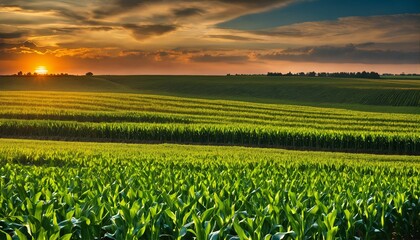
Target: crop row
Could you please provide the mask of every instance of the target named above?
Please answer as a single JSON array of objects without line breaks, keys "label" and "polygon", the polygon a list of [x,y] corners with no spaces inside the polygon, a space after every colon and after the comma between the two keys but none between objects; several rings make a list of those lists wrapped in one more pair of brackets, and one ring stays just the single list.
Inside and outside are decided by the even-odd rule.
[{"label": "crop row", "polygon": [[[420,173],[417,165],[420,161],[418,157],[399,157],[400,162],[393,162],[390,156],[331,153],[316,153],[263,149],[259,151],[235,147],[170,146],[111,144],[41,142],[33,141],[1,140],[0,148],[0,239],[41,239],[254,239],[369,239],[412,238],[417,235],[420,224]],[[352,158],[356,161],[348,161],[344,158]],[[378,162],[367,161],[371,158]]]},{"label": "crop row", "polygon": [[258,126],[295,127],[303,128],[345,131],[359,131],[399,133],[410,133],[419,134],[420,128],[419,124],[420,118],[415,114],[395,114],[349,111],[335,109],[299,106],[246,103],[230,101],[217,101],[148,95],[102,94],[94,94],[88,95],[80,93],[65,93],[61,95],[53,92],[37,93],[20,93],[6,92],[0,94],[0,117],[8,119],[32,119],[103,122],[127,122],[184,123],[207,123],[232,125],[241,124],[250,124]]},{"label": "crop row", "polygon": [[215,144],[225,144],[303,148],[316,148],[365,152],[376,152],[418,154],[420,150],[418,144],[420,137],[420,115],[364,112],[339,109],[275,104],[263,104],[217,100],[210,100],[135,94],[66,93],[50,92],[1,92],[0,97],[0,136],[5,137],[72,139],[111,141],[169,142]]},{"label": "crop row", "polygon": [[92,93],[88,95],[80,93],[65,93],[59,94],[52,92],[39,93],[27,92],[17,95],[12,92],[0,93],[0,105],[7,107],[13,107],[17,109],[28,107],[36,108],[37,106],[59,110],[68,111],[73,109],[82,110],[87,107],[97,110],[102,106],[102,110],[113,111],[117,110],[134,111],[146,111],[188,113],[193,113],[201,115],[225,115],[231,113],[238,115],[245,116],[249,115],[252,118],[280,118],[283,116],[290,116],[298,118],[310,119],[331,119],[344,121],[351,120],[364,120],[385,121],[418,122],[419,118],[413,114],[387,114],[363,112],[351,111],[340,109],[335,109],[279,104],[275,105],[271,104],[259,104],[255,103],[215,100],[207,100],[146,95],[112,94],[107,95]]},{"label": "crop row", "polygon": [[213,144],[224,144],[254,146],[285,147],[341,150],[361,152],[372,152],[420,154],[420,137],[415,134],[401,134],[337,131],[327,131],[298,128],[258,127],[250,125],[241,125],[231,126],[200,124],[155,124],[145,123],[141,124],[119,123],[86,123],[62,121],[28,121],[6,120],[0,122],[0,136],[7,137],[23,137],[46,138],[89,141],[93,140],[131,142],[159,142]]},{"label": "crop row", "polygon": [[0,118],[9,119],[27,119],[60,120],[89,122],[144,122],[167,123],[171,122],[182,123],[187,123],[191,122],[198,123],[210,123],[231,124],[242,123],[260,125],[300,127],[314,128],[314,129],[349,130],[385,131],[390,132],[420,132],[418,121],[406,119],[397,119],[390,121],[390,119],[340,119],[324,117],[313,117],[309,118],[304,116],[282,115],[275,116],[263,115],[253,115],[245,113],[238,114],[234,113],[226,113],[215,112],[211,115],[199,113],[187,112],[177,112],[173,110],[170,112],[159,112],[155,110],[149,111],[95,111],[60,109],[29,106],[22,107],[12,106],[5,106],[0,111]]},{"label": "crop row", "polygon": [[378,126],[374,123],[360,124],[352,126],[347,124],[341,125],[337,122],[332,122],[326,123],[317,121],[305,122],[294,122],[292,119],[284,118],[284,122],[260,119],[221,117],[216,116],[205,118],[194,115],[166,114],[149,112],[136,112],[132,113],[124,112],[120,113],[104,112],[45,112],[31,113],[1,112],[0,119],[17,120],[53,120],[66,121],[89,122],[120,122],[121,124],[128,123],[180,123],[187,124],[191,123],[200,124],[210,124],[237,127],[241,125],[252,125],[256,127],[267,126],[285,128],[295,128],[318,129],[355,132],[356,131],[368,131],[371,133],[379,132],[400,133],[416,133],[420,131],[414,128],[417,126],[413,123],[411,127],[409,124],[400,125],[397,123],[386,126]]},{"label": "crop row", "polygon": [[363,103],[374,104],[379,105],[379,104],[383,105],[406,106],[420,106],[420,91],[416,89],[407,89],[403,91],[400,91],[391,89],[386,91],[381,94],[377,94],[376,96],[367,96],[361,99],[362,104]]},{"label": "crop row", "polygon": [[2,111],[0,114],[0,118],[5,119],[12,119],[35,120],[37,119],[42,120],[63,120],[67,121],[90,122],[140,122],[163,123],[190,123],[191,121],[186,118],[182,116],[171,114],[154,113],[142,112],[125,112],[116,114],[111,112],[79,112],[74,111],[72,112],[68,111],[64,112],[60,111],[47,112],[49,111],[39,112],[41,111],[35,112],[30,111],[28,112],[23,112],[13,111],[8,112]]}]

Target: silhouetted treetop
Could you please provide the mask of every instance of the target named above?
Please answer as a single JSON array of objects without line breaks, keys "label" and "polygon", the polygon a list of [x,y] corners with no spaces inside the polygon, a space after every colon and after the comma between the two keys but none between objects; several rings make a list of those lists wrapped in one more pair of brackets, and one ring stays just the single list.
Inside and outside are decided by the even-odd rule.
[{"label": "silhouetted treetop", "polygon": [[359,72],[334,72],[330,73],[326,72],[321,72],[317,73],[313,71],[312,72],[304,73],[305,72],[294,73],[288,72],[287,74],[283,74],[280,72],[269,72],[268,71],[267,76],[297,76],[318,77],[327,77],[348,78],[364,78],[375,79],[379,79],[380,77],[379,73],[375,72],[365,72],[367,71]]}]

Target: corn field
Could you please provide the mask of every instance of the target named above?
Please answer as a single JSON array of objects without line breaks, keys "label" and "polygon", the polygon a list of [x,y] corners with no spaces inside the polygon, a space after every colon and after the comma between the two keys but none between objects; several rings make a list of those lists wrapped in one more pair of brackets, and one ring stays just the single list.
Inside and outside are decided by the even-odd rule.
[{"label": "corn field", "polygon": [[123,94],[36,92],[1,92],[0,97],[0,137],[70,140],[160,143],[187,143],[221,145],[235,145],[267,147],[284,147],[296,149],[304,149],[403,154],[420,154],[420,116],[415,114],[380,113],[355,111],[340,109],[278,104],[263,104],[233,101],[209,100],[136,94]]},{"label": "corn field", "polygon": [[0,145],[0,239],[395,239],[415,239],[420,228],[420,158],[416,156],[403,156],[294,151],[270,149],[254,149],[239,147],[126,144],[118,143],[85,143],[2,139]]},{"label": "corn field", "polygon": [[[0,240],[145,239],[225,239],[238,240],[371,239],[420,239],[420,115],[394,112],[359,111],[329,107],[317,107],[288,104],[271,104],[139,94],[105,93],[1,91],[0,96]],[[400,99],[403,106],[417,105],[417,92],[411,97],[382,96],[378,101],[395,101]]]}]

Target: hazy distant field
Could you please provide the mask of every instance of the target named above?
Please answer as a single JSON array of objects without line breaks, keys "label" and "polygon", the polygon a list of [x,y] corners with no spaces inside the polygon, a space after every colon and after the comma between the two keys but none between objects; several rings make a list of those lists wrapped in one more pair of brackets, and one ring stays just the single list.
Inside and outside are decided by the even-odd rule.
[{"label": "hazy distant field", "polygon": [[[100,76],[88,77],[83,76],[79,77],[49,77],[45,78],[39,77],[0,77],[0,90],[46,91],[69,91],[118,92],[141,93],[201,98],[238,100],[245,101],[271,103],[286,103],[356,109],[371,111],[410,112],[420,113],[420,79],[346,79],[324,78],[296,77],[237,76]],[[401,108],[401,106],[411,106],[416,108]],[[366,108],[362,105],[371,105]],[[399,108],[388,106],[400,106]]]},{"label": "hazy distant field", "polygon": [[420,79],[381,79],[377,80],[285,77],[193,76],[82,76],[78,77],[0,77],[0,224],[0,239],[189,239],[354,239],[416,239],[420,225]]}]

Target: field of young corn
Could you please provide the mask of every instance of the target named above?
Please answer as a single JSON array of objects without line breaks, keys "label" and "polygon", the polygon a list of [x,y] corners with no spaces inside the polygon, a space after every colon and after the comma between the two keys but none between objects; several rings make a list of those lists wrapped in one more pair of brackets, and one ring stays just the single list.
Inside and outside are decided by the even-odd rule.
[{"label": "field of young corn", "polygon": [[420,114],[389,113],[356,111],[332,108],[277,104],[262,104],[247,102],[220,100],[210,100],[152,95],[107,93],[30,92],[2,91],[0,95],[0,137],[46,139],[91,141],[161,143],[187,143],[213,145],[233,145],[271,147],[283,147],[297,149],[310,149],[375,153],[420,154]]},{"label": "field of young corn", "polygon": [[296,151],[275,149],[262,149],[226,146],[201,146],[162,144],[87,143],[25,140],[0,139],[0,239],[214,239],[418,239],[420,226],[420,157],[414,156],[382,155]]},{"label": "field of young corn", "polygon": [[[419,106],[418,91],[410,88],[411,94],[385,94],[388,84],[397,84],[401,87],[415,82],[389,81],[382,84],[385,89],[376,97],[365,89],[365,95],[351,102],[388,103],[395,107],[362,110],[362,105],[348,107],[360,110],[290,104],[273,104],[226,100],[216,100],[132,93],[0,91],[0,240],[39,239],[242,239],[420,239],[420,115],[416,109],[408,106]],[[153,88],[155,81],[133,81],[125,78],[113,84],[142,88]],[[353,94],[345,95],[347,83],[341,83],[331,101],[339,104]],[[157,83],[158,90],[175,83],[165,80]],[[218,84],[204,80],[210,94]],[[178,93],[183,93],[183,84],[176,83]],[[35,79],[37,88],[47,84]],[[361,81],[361,86],[369,87],[370,81]],[[86,79],[69,79],[68,87],[73,80],[86,81]],[[278,148],[321,151],[282,150]],[[245,94],[248,88],[243,88],[241,94]],[[320,102],[323,93],[318,93]],[[200,86],[199,91],[207,95]]]}]

